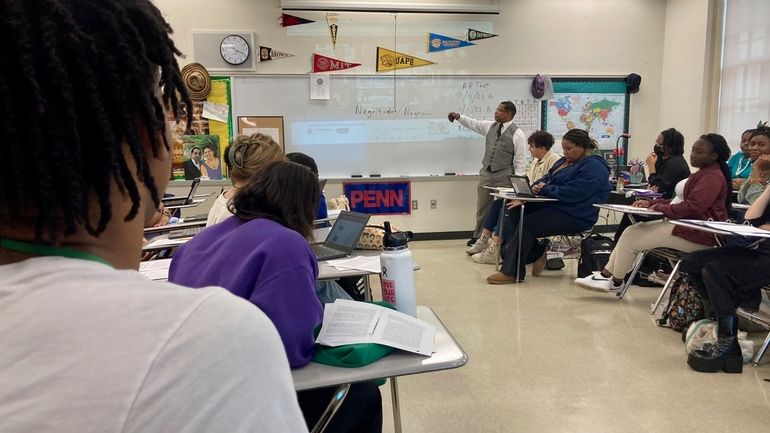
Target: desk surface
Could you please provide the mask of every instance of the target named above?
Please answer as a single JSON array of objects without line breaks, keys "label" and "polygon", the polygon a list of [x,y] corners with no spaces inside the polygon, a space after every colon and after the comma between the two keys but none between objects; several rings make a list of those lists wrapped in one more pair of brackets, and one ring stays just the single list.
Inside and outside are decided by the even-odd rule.
[{"label": "desk surface", "polygon": [[385,357],[374,363],[363,367],[353,368],[335,367],[312,362],[302,368],[292,371],[296,391],[333,386],[348,383],[354,383],[382,378],[402,376],[456,368],[465,365],[468,360],[468,356],[452,336],[437,316],[428,306],[417,306],[417,317],[431,324],[436,327],[435,347],[436,351],[431,357],[427,357],[397,350]]},{"label": "desk surface", "polygon": [[149,227],[144,229],[145,234],[159,233],[163,233],[172,231],[177,230],[181,230],[187,228],[197,227],[206,225],[206,220],[198,220],[200,221],[186,222],[182,222],[174,224],[169,224],[161,226],[155,227]]},{"label": "desk surface", "polygon": [[714,228],[698,224],[694,224],[686,221],[678,220],[669,220],[670,223],[675,225],[705,232],[722,235],[733,235],[733,233],[727,231]]},{"label": "desk surface", "polygon": [[523,197],[508,193],[490,193],[492,196],[504,199],[511,200],[516,200],[529,203],[530,202],[557,202],[558,199],[547,197],[538,197],[540,196],[532,197]]},{"label": "desk surface", "polygon": [[665,215],[662,212],[650,210],[646,208],[636,208],[632,206],[628,205],[604,204],[595,204],[592,206],[602,209],[610,210],[624,213],[637,215],[656,216],[661,216]]},{"label": "desk surface", "polygon": [[193,203],[189,204],[181,205],[173,205],[165,206],[165,209],[177,209],[195,207],[199,205],[205,201],[207,199],[193,199]]},{"label": "desk surface", "polygon": [[[340,270],[328,264],[326,260],[318,263],[319,273],[318,280],[334,280],[345,277],[363,276],[377,274],[369,271],[354,269],[350,269]],[[380,250],[356,250],[348,257],[350,258],[358,256],[379,256],[382,251]]]}]

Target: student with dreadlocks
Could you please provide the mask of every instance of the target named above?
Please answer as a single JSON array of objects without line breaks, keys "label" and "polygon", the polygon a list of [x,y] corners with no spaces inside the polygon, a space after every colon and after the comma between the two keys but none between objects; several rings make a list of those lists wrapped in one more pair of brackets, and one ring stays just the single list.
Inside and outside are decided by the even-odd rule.
[{"label": "student with dreadlocks", "polygon": [[306,432],[294,392],[286,355],[274,326],[258,308],[220,288],[190,289],[149,280],[138,273],[144,224],[152,217],[170,176],[171,160],[164,110],[177,111],[180,99],[189,103],[174,55],[180,55],[168,35],[172,30],[149,0],[0,0],[0,50],[5,60],[0,63],[0,132],[5,156],[15,162],[0,177],[0,432],[58,431],[63,433],[184,431],[189,432]]},{"label": "student with dreadlocks", "polygon": [[[730,154],[730,150],[725,139],[721,135],[710,133],[701,136],[693,145],[690,156],[690,164],[699,170],[687,178],[682,201],[674,204],[671,200],[663,199],[634,202],[635,206],[662,212],[667,219],[690,219],[726,221],[731,205],[731,174],[727,164]],[[627,228],[620,237],[605,268],[586,277],[575,279],[576,284],[584,289],[602,292],[616,292],[622,288],[623,279],[627,273],[631,272],[637,253],[655,248],[670,248],[685,252],[692,252],[717,245],[714,236],[709,233],[673,225],[664,220],[637,223]]]}]

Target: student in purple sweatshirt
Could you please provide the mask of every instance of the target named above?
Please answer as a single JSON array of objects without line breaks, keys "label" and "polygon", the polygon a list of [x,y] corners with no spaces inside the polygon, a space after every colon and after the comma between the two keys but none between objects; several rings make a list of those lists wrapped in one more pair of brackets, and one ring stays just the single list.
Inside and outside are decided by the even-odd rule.
[{"label": "student in purple sweatshirt", "polygon": [[[194,288],[214,285],[223,287],[238,296],[247,299],[260,308],[273,322],[282,338],[291,368],[302,367],[310,361],[314,352],[314,328],[322,322],[323,308],[315,293],[318,270],[316,259],[307,241],[312,234],[312,224],[321,194],[317,176],[304,166],[290,162],[279,161],[271,164],[253,176],[246,185],[237,191],[230,204],[235,218],[229,218],[202,231],[178,250],[171,262],[168,281]],[[382,423],[381,398],[378,388],[369,382],[352,386],[349,395],[326,431],[331,432],[380,432]],[[298,392],[299,403],[309,427],[313,426],[331,399],[334,388]]]}]

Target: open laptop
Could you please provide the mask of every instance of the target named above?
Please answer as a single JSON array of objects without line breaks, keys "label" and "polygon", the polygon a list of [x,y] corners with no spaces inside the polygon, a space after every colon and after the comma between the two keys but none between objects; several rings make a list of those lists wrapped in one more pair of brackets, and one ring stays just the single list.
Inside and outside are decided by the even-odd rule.
[{"label": "open laptop", "polygon": [[351,254],[358,243],[360,237],[370,217],[369,215],[355,212],[346,211],[342,211],[330,231],[324,242],[311,245],[316,257],[317,261],[321,261],[345,257]]},{"label": "open laptop", "polygon": [[509,178],[510,183],[516,195],[522,197],[534,197],[537,195],[532,191],[529,178],[525,174],[524,176],[516,175],[510,175]]},{"label": "open laptop", "polygon": [[192,184],[190,190],[187,197],[171,197],[162,199],[162,203],[166,206],[180,206],[185,205],[192,204],[197,189],[200,182],[200,178],[197,178],[192,181]]}]

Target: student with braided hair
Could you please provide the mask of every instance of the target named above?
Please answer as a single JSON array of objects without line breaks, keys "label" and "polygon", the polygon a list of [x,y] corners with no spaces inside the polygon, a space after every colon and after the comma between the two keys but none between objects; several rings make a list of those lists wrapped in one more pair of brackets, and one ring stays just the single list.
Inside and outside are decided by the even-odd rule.
[{"label": "student with braided hair", "polygon": [[180,54],[169,37],[171,30],[158,9],[149,0],[0,0],[0,50],[7,61],[0,62],[0,133],[4,138],[3,155],[15,163],[0,176],[0,432],[58,431],[63,433],[184,431],[189,432],[305,432],[285,353],[275,327],[260,309],[220,288],[191,289],[152,281],[138,273],[144,225],[153,217],[169,178],[172,155],[164,111],[178,112],[180,101],[190,104],[175,57]]},{"label": "student with braided hair", "polygon": [[[690,175],[684,189],[683,200],[675,204],[665,198],[649,201],[636,201],[634,205],[662,212],[667,219],[690,219],[726,221],[731,205],[731,190],[732,178],[727,162],[730,156],[730,150],[725,139],[721,135],[710,133],[702,136],[693,144],[690,157],[690,164],[700,170]],[[616,292],[622,288],[624,276],[631,271],[637,253],[655,248],[670,248],[685,252],[690,252],[714,246],[716,242],[712,234],[683,227],[675,226],[664,220],[637,223],[627,228],[620,237],[605,268],[586,277],[575,279],[577,285],[588,290],[603,292]]]}]

